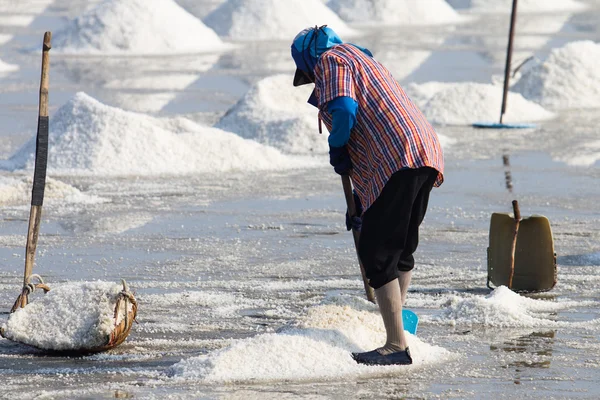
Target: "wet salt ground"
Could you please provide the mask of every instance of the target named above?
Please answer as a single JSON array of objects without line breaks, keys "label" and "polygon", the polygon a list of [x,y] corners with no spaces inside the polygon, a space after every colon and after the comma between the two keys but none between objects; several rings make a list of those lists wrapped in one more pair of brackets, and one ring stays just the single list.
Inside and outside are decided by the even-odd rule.
[{"label": "wet salt ground", "polygon": [[[594,153],[598,121],[594,112],[572,111],[530,132],[490,132],[461,127],[439,127],[440,132],[457,141],[447,151],[446,184],[434,191],[422,235],[408,306],[422,316],[418,337],[461,356],[457,359],[404,371],[360,373],[350,377],[302,382],[277,379],[229,384],[176,379],[168,374],[169,368],[182,359],[210,353],[237,340],[275,331],[299,318],[327,296],[362,295],[351,238],[343,226],[343,203],[339,179],[326,167],[302,171],[165,178],[110,179],[54,176],[88,193],[111,199],[105,204],[45,204],[36,270],[52,284],[69,280],[129,280],[141,303],[139,319],[127,343],[110,353],[77,359],[48,357],[5,340],[0,340],[0,398],[180,397],[191,398],[358,398],[362,397],[419,398],[597,398],[599,335],[598,319],[599,259],[598,167],[567,166],[568,157],[599,159]],[[509,212],[512,198],[520,199],[523,214],[542,213],[551,220],[560,267],[557,288],[534,297],[557,302],[576,301],[580,305],[545,314],[545,326],[501,328],[469,324],[454,325],[437,320],[453,297],[485,296],[485,253],[491,212]],[[116,95],[166,93],[174,96],[157,114],[191,113],[195,119],[210,120],[226,110],[257,77],[290,67],[286,51],[273,51],[256,44],[257,60],[243,50],[223,54],[208,72],[194,57],[169,58],[157,67],[161,71],[191,72],[199,76],[191,85],[171,90],[104,88],[105,81],[113,75],[120,79],[133,75],[147,59],[110,59],[103,61],[53,57],[51,101],[54,109],[82,89],[109,103]],[[482,21],[450,32],[446,41],[456,45],[439,48],[434,38],[450,28],[428,28],[431,34],[417,35],[408,50],[437,50],[405,80],[455,79],[484,81],[501,69],[501,46],[468,42],[469,37],[482,34]],[[21,61],[22,71],[2,81],[0,115],[3,154],[10,154],[35,131],[38,56],[19,54],[14,43],[2,49]],[[0,310],[8,310],[17,295],[22,272],[28,205],[3,207],[0,216]],[[589,22],[598,12],[573,15],[559,34],[543,35],[553,43],[580,38],[598,39],[597,26]],[[506,193],[501,155],[509,153],[515,194]],[[39,28],[19,29],[16,41],[29,42]],[[501,44],[506,34],[501,26],[487,34]],[[65,12],[56,7],[44,20],[52,22]],[[398,43],[391,32],[386,43]],[[570,322],[563,327],[552,322]]]},{"label": "wet salt ground", "polygon": [[[448,159],[448,182],[434,192],[422,235],[415,278],[407,304],[421,316],[419,338],[461,355],[460,360],[425,366],[407,373],[378,373],[322,382],[272,382],[206,385],[196,380],[183,381],[167,376],[168,368],[178,361],[222,348],[234,340],[274,331],[301,317],[307,308],[319,304],[325,295],[344,293],[363,297],[350,236],[343,228],[343,203],[337,178],[324,169],[279,174],[214,176],[191,179],[153,179],[131,182],[131,190],[122,190],[124,182],[76,178],[66,178],[92,193],[113,199],[111,203],[91,206],[46,207],[36,271],[53,283],[69,280],[128,280],[136,291],[141,304],[139,320],[127,343],[110,353],[78,359],[46,357],[4,340],[0,342],[4,396],[94,397],[129,395],[140,397],[250,397],[361,397],[374,393],[378,396],[418,398],[479,398],[490,395],[500,398],[597,398],[598,323],[559,327],[518,327],[501,329],[469,324],[454,326],[431,319],[440,315],[450,297],[485,296],[485,251],[490,212],[508,211],[510,195],[505,192],[503,169],[499,157],[481,161]],[[524,214],[544,213],[552,222],[560,266],[558,286],[551,292],[534,297],[554,301],[576,301],[582,304],[549,314],[547,320],[575,322],[597,320],[599,271],[597,187],[584,184],[593,180],[589,170],[567,167],[538,152],[517,152],[512,156],[514,181]],[[8,310],[17,292],[21,272],[26,209],[17,207],[3,210],[0,258],[5,266],[1,276],[0,308]],[[111,234],[109,224],[95,231],[90,221],[115,217],[113,227],[118,232],[132,215],[129,231]],[[540,196],[551,178],[561,189]],[[152,218],[136,227],[137,216],[151,210]]]}]

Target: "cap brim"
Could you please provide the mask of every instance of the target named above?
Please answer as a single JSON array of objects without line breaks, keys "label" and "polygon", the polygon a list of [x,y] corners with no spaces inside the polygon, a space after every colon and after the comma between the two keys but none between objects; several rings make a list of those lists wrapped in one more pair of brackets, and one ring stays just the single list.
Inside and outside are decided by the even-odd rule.
[{"label": "cap brim", "polygon": [[295,86],[299,86],[307,84],[312,82],[306,75],[304,72],[299,69],[297,69],[294,76],[293,85]]}]

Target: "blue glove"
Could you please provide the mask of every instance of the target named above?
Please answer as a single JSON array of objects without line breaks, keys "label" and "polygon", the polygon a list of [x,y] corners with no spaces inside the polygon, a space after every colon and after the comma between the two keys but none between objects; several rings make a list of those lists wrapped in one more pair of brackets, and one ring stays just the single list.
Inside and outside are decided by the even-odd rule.
[{"label": "blue glove", "polygon": [[329,151],[330,159],[330,163],[334,168],[335,172],[340,175],[348,175],[350,170],[352,167],[352,163],[346,146],[345,145],[341,147],[334,147],[330,146],[330,153]]},{"label": "blue glove", "polygon": [[355,191],[353,191],[354,203],[355,201],[356,216],[350,217],[347,209],[346,216],[346,227],[349,232],[352,228],[357,231],[360,231],[362,227],[362,220],[361,216],[363,212],[362,204],[358,196]]}]

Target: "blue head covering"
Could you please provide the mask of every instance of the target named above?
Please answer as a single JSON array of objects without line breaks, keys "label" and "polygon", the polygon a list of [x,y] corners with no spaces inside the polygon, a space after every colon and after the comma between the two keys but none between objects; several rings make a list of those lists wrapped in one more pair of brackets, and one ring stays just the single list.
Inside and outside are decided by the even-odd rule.
[{"label": "blue head covering", "polygon": [[291,48],[292,57],[296,63],[297,69],[294,79],[294,86],[306,84],[314,81],[314,68],[321,54],[330,48],[343,42],[339,36],[330,28],[325,25],[322,26],[304,29],[294,39]]},{"label": "blue head covering", "polygon": [[[294,39],[291,48],[291,53],[297,67],[293,82],[294,86],[298,86],[314,82],[314,69],[319,58],[325,51],[337,45],[344,43],[335,31],[325,25],[319,27],[307,28],[301,31]],[[351,44],[361,50],[366,54],[372,57],[372,53],[367,49]]]}]

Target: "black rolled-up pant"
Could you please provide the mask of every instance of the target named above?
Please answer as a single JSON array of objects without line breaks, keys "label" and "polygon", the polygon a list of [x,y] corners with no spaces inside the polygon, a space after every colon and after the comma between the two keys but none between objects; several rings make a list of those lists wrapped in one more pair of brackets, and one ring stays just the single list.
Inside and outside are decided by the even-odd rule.
[{"label": "black rolled-up pant", "polygon": [[414,266],[413,253],[417,250],[419,235],[419,227],[425,216],[430,193],[437,177],[438,172],[434,168],[424,167],[415,169],[404,169],[394,173],[384,187],[380,195],[370,207],[363,214],[361,231],[358,252],[371,286],[377,289],[398,277],[398,271],[411,271]]}]

